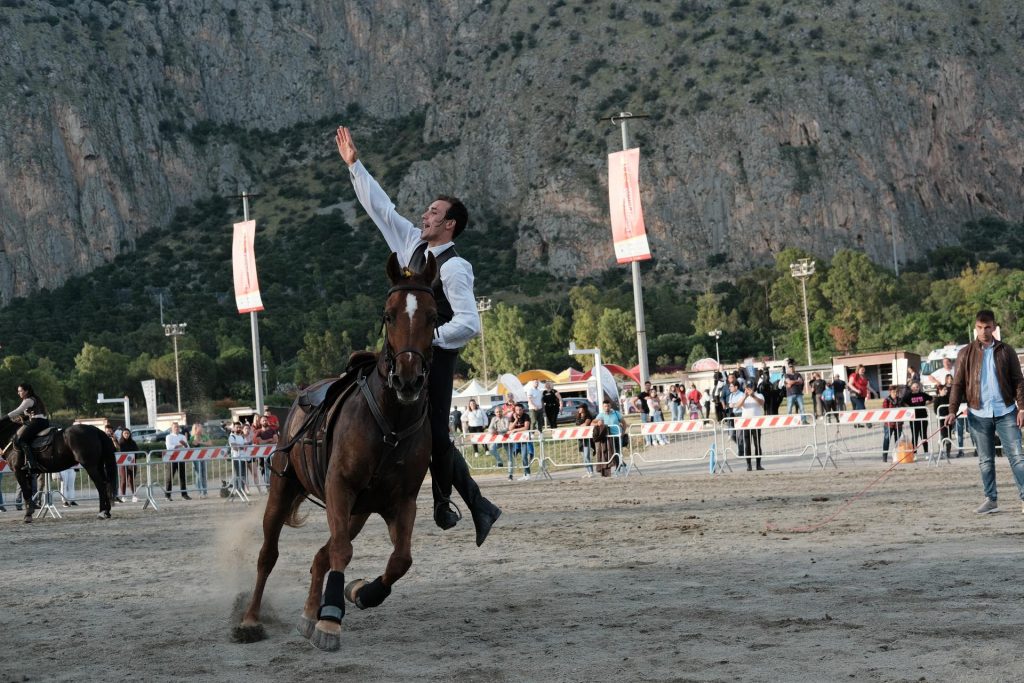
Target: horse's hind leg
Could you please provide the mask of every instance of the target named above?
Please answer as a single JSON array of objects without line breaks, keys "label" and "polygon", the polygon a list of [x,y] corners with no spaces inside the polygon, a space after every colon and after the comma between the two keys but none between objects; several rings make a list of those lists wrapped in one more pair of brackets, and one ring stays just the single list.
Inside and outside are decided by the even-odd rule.
[{"label": "horse's hind leg", "polygon": [[[329,543],[321,547],[315,556],[310,569],[311,579],[309,591],[297,629],[307,639],[311,637],[317,620],[317,613],[320,606],[324,584],[324,578],[330,566],[328,553]],[[361,514],[351,516],[349,526],[349,536],[350,540],[355,538],[361,530],[368,518],[369,514]]]},{"label": "horse's hind leg", "polygon": [[254,642],[265,638],[265,632],[259,619],[262,599],[268,577],[275,565],[279,555],[278,544],[282,528],[291,513],[296,499],[303,491],[301,484],[289,477],[273,476],[263,521],[264,540],[259,555],[257,565],[257,577],[249,605],[241,622],[232,632],[232,637],[235,642]]},{"label": "horse's hind leg", "polygon": [[393,551],[389,558],[384,574],[368,584],[365,580],[354,580],[346,587],[345,594],[347,599],[361,609],[378,606],[391,594],[391,588],[408,570],[412,564],[411,541],[416,512],[416,500],[412,498],[401,503],[396,513],[386,520],[393,545]]}]

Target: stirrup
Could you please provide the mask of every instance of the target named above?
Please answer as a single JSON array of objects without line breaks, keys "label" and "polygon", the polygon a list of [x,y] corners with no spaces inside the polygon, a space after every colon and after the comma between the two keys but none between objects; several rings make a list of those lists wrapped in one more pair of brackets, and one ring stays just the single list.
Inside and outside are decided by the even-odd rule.
[{"label": "stirrup", "polygon": [[451,498],[447,498],[439,501],[434,504],[434,513],[435,519],[442,506],[447,506],[444,512],[454,512],[457,521],[462,519],[463,517],[461,510],[458,505],[451,500]]}]

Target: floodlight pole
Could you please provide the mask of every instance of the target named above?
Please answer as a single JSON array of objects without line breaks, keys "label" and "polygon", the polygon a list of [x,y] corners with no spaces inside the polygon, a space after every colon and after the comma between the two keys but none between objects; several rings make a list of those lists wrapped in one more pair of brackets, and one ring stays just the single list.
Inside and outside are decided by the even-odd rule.
[{"label": "floodlight pole", "polygon": [[806,258],[790,264],[791,272],[792,277],[796,278],[801,282],[803,301],[803,307],[807,360],[808,366],[812,365],[812,361],[809,328],[809,319],[806,288],[806,282],[815,272],[815,261]]},{"label": "floodlight pole", "polygon": [[187,323],[172,323],[164,325],[165,336],[168,336],[172,338],[174,354],[177,402],[177,412],[182,413],[180,385],[180,375],[178,355],[178,337],[183,336],[187,327]]},{"label": "floodlight pole", "polygon": [[484,320],[483,312],[491,310],[491,299],[488,297],[477,297],[476,303],[480,321],[480,334],[481,340],[482,362],[483,378],[485,387],[489,384],[485,341]]}]

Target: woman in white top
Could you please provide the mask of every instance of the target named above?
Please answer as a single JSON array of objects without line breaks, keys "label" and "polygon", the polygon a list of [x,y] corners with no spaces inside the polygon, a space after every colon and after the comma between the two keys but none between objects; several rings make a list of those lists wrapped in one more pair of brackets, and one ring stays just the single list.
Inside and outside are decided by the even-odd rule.
[{"label": "woman in white top", "polygon": [[[466,430],[469,433],[481,433],[485,431],[488,424],[486,412],[480,407],[475,400],[470,400],[466,411],[463,416],[463,420],[465,420],[467,425]],[[478,455],[479,444],[473,443],[473,450],[474,456]],[[482,448],[486,453],[486,447]]]},{"label": "woman in white top", "polygon": [[[764,398],[762,394],[758,393],[751,384],[747,384],[742,394],[732,401],[731,407],[736,410],[740,410],[740,418],[746,418],[760,417],[764,415]],[[761,429],[743,429],[742,434],[742,451],[741,456],[746,458],[748,471],[752,471],[751,455],[756,456],[756,470],[763,470],[761,463],[762,448],[761,443]]]}]

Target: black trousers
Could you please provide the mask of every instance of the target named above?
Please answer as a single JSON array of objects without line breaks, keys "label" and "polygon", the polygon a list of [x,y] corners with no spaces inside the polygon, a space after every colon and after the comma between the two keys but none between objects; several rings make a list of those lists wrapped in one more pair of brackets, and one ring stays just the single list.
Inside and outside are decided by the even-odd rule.
[{"label": "black trousers", "polygon": [[450,498],[453,486],[472,509],[480,498],[480,490],[475,481],[471,478],[467,464],[450,439],[448,427],[449,413],[453,389],[453,378],[458,352],[435,347],[428,383],[428,417],[432,433],[430,472],[433,482],[433,492],[435,503]]},{"label": "black trousers", "polygon": [[445,499],[451,496],[453,481],[454,453],[455,449],[449,435],[449,413],[453,390],[453,377],[459,352],[435,347],[428,382],[428,417],[431,427],[431,458],[430,467],[435,499]]}]

